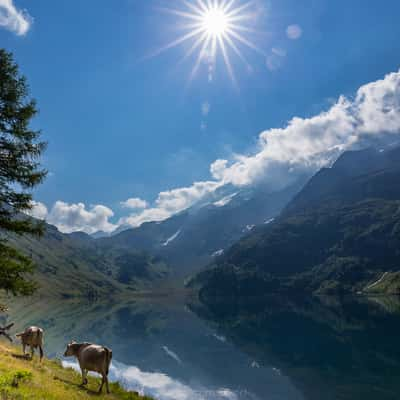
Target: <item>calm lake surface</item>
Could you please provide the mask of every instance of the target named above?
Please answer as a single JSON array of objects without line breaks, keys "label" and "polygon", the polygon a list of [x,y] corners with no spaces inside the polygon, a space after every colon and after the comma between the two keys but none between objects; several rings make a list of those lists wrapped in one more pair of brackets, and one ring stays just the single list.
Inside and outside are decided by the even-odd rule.
[{"label": "calm lake surface", "polygon": [[[110,376],[127,387],[153,396],[160,400],[212,399],[265,400],[396,399],[400,399],[400,303],[398,299],[387,298],[371,299],[344,299],[328,298],[291,300],[275,298],[239,304],[227,302],[209,307],[195,303],[165,299],[134,301],[126,304],[58,302],[24,300],[12,303],[7,316],[2,316],[0,322],[11,321],[16,323],[15,331],[30,325],[39,325],[45,329],[45,350],[48,357],[61,357],[69,340],[88,341],[106,345],[113,349],[113,365]],[[73,361],[65,360],[66,365]]]}]

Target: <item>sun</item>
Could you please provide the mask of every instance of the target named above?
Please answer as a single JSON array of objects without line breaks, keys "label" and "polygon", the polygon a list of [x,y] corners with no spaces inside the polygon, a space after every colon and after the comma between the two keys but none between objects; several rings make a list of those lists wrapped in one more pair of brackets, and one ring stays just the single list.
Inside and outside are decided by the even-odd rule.
[{"label": "sun", "polygon": [[204,59],[208,59],[209,80],[213,80],[210,72],[215,70],[217,56],[221,55],[231,80],[236,84],[236,80],[230,53],[234,53],[245,65],[251,71],[251,67],[242,53],[242,48],[246,47],[265,55],[248,37],[250,33],[255,33],[253,29],[255,12],[253,0],[245,2],[241,0],[180,0],[182,6],[175,9],[169,8],[163,8],[162,10],[178,17],[180,21],[175,21],[175,25],[181,27],[183,34],[154,53],[153,56],[190,41],[192,42],[183,59],[187,59],[196,52],[198,54],[190,75],[190,80],[193,79]]},{"label": "sun", "polygon": [[220,37],[224,35],[227,31],[229,27],[229,19],[227,15],[222,8],[213,7],[205,12],[202,17],[203,18],[202,23],[203,29],[207,32],[209,36]]}]

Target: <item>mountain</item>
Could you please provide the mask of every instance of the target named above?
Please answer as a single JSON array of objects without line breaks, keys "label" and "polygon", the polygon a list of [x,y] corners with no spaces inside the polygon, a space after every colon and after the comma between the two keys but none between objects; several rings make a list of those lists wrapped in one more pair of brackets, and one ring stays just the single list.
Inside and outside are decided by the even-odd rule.
[{"label": "mountain", "polygon": [[199,270],[260,223],[269,222],[280,212],[302,185],[301,179],[297,183],[283,190],[274,191],[263,186],[235,191],[233,187],[227,185],[208,198],[187,210],[164,221],[146,223],[135,229],[129,229],[110,236],[101,232],[91,235],[81,232],[66,234],[59,232],[56,227],[46,224],[45,234],[40,238],[28,236],[8,236],[10,243],[32,258],[37,266],[35,278],[40,285],[40,294],[68,297],[99,297],[118,294],[127,291],[135,291],[165,288],[173,284],[182,277]]},{"label": "mountain", "polygon": [[177,276],[185,276],[202,268],[223,252],[257,225],[269,222],[280,213],[283,208],[300,189],[305,180],[304,176],[294,184],[282,190],[275,191],[263,185],[257,187],[238,190],[231,187],[224,187],[211,197],[181,213],[161,222],[152,222],[146,223],[137,228],[127,230],[107,238],[101,238],[96,241],[99,247],[119,251],[134,248],[149,252],[166,260]]},{"label": "mountain", "polygon": [[284,210],[284,214],[288,215],[310,210],[323,204],[334,207],[342,204],[352,204],[370,198],[380,198],[390,200],[396,200],[400,198],[400,188],[398,184],[398,176],[400,168],[400,147],[386,151],[379,151],[372,149],[345,152],[331,168],[323,168],[317,173],[289,204]]},{"label": "mountain", "polygon": [[400,148],[383,151],[371,149],[344,153],[331,168],[325,168],[318,172],[292,200],[273,223],[259,227],[235,244],[210,267],[196,276],[189,284],[200,288],[200,296],[206,297],[225,296],[246,296],[281,291],[293,291],[325,293],[337,293],[381,290],[400,293],[400,281],[398,273],[400,266]]},{"label": "mountain", "polygon": [[132,249],[116,252],[112,250],[106,250],[98,247],[95,240],[85,233],[78,232],[70,234],[63,234],[54,226],[46,224],[44,236],[40,237],[9,235],[7,239],[14,246],[33,259],[37,267],[34,278],[39,285],[39,294],[49,296],[76,297],[84,297],[88,298],[119,295],[125,291],[134,291],[149,288],[168,274],[168,268],[164,261],[159,258],[154,257],[142,251]]}]

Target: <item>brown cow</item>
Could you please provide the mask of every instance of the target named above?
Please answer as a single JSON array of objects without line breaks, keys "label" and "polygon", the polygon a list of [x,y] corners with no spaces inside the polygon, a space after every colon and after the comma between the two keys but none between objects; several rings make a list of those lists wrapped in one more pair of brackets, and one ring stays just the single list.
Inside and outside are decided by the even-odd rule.
[{"label": "brown cow", "polygon": [[110,393],[109,388],[108,376],[112,355],[112,351],[106,347],[88,343],[81,343],[71,342],[67,347],[64,356],[67,357],[73,356],[77,358],[82,372],[82,385],[84,386],[88,383],[87,376],[88,371],[97,372],[102,376],[102,382],[98,392],[101,394],[104,383],[106,384],[107,393]]},{"label": "brown cow", "polygon": [[24,332],[15,335],[21,339],[23,353],[25,357],[25,352],[26,346],[29,346],[31,350],[31,358],[33,358],[35,348],[39,348],[40,356],[40,361],[42,361],[43,355],[43,329],[33,326],[32,327],[26,328]]}]

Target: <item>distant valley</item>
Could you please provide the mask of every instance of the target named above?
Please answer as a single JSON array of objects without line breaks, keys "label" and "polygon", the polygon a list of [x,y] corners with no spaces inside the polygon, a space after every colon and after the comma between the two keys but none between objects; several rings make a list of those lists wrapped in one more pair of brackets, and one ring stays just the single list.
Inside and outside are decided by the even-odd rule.
[{"label": "distant valley", "polygon": [[400,293],[400,148],[390,148],[384,151],[369,149],[344,153],[331,168],[324,168],[312,177],[302,176],[293,184],[281,190],[273,190],[263,184],[235,191],[233,187],[224,187],[204,201],[164,221],[146,223],[137,228],[127,229],[110,236],[90,236],[84,233],[62,234],[53,226],[47,224],[45,235],[41,238],[10,236],[11,242],[34,260],[38,267],[36,275],[41,285],[41,293],[51,295],[92,297],[157,290],[161,287],[183,287],[184,281],[190,279],[188,287],[199,291],[201,297],[262,295],[274,292],[300,292],[334,294],[350,292],[381,293]]},{"label": "distant valley", "polygon": [[299,190],[305,181],[304,176],[294,184],[282,190],[275,191],[261,184],[255,188],[233,191],[232,187],[225,187],[204,202],[193,207],[162,222],[148,222],[137,228],[127,229],[112,236],[96,235],[91,236],[81,232],[66,234],[59,232],[56,227],[46,224],[45,234],[42,238],[10,236],[11,243],[33,259],[37,266],[36,276],[41,288],[40,294],[70,297],[101,297],[125,292],[129,295],[135,292],[154,291],[167,287],[183,287],[185,278],[200,271],[258,224],[271,222]]},{"label": "distant valley", "polygon": [[137,228],[126,230],[110,237],[97,239],[97,243],[100,248],[125,251],[129,249],[138,249],[160,257],[168,263],[173,274],[178,277],[184,277],[198,271],[211,262],[242,237],[252,231],[256,225],[270,222],[274,218],[278,216],[281,211],[295,194],[300,190],[305,181],[305,177],[301,177],[295,184],[278,191],[261,184],[255,188],[239,190],[229,187],[225,187],[206,200],[164,221],[146,223]]}]

